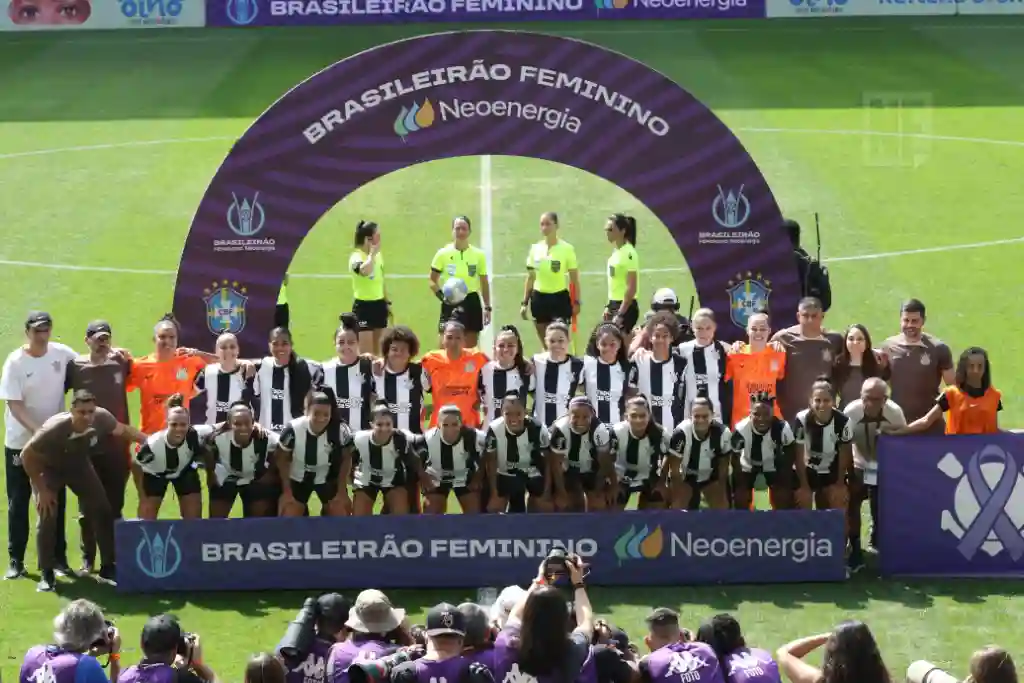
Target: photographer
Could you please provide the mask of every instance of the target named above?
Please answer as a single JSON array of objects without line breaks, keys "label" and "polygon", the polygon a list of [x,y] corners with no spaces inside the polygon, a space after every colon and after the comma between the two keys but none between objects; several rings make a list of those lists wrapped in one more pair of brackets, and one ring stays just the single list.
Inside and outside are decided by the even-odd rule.
[{"label": "photographer", "polygon": [[244,683],[285,683],[286,677],[285,665],[276,656],[266,653],[262,653],[253,657],[246,665],[244,676]]},{"label": "photographer", "polygon": [[415,661],[407,661],[395,667],[390,674],[390,683],[435,683],[439,681],[452,681],[456,683],[493,683],[493,674],[486,666],[473,662],[462,655],[465,633],[465,617],[459,609],[449,603],[441,603],[430,609],[426,618],[426,654]]},{"label": "photographer", "polygon": [[627,632],[600,619],[595,622],[592,652],[596,670],[598,683],[629,683],[634,680],[637,673],[636,652],[635,647],[631,644]]},{"label": "photographer", "polygon": [[[593,612],[584,584],[584,567],[581,558],[556,549],[540,566],[538,575],[525,595],[513,608],[503,630],[498,635],[495,645],[495,681],[504,681],[511,670],[524,673],[539,679],[544,683],[554,680],[573,680],[580,676],[593,678],[590,640],[594,630]],[[571,588],[576,625],[571,631],[566,606],[566,596],[557,586],[564,584]]]},{"label": "photographer", "polygon": [[463,656],[472,661],[483,665],[494,674],[494,640],[496,634],[490,623],[490,616],[487,610],[475,603],[467,602],[459,605],[458,609],[464,617],[465,634],[463,640]]},{"label": "photographer", "polygon": [[719,614],[699,626],[695,639],[711,646],[723,668],[727,683],[782,683],[779,668],[770,652],[762,649],[748,647],[742,634],[740,624],[731,614]]},{"label": "photographer", "polygon": [[199,636],[182,630],[176,618],[165,613],[150,618],[143,627],[141,637],[141,647],[144,657],[139,663],[126,669],[120,676],[119,683],[213,683],[217,680],[214,672],[203,663]]},{"label": "photographer", "polygon": [[645,640],[651,652],[639,662],[638,669],[642,683],[656,683],[678,679],[681,670],[695,675],[695,679],[705,683],[723,683],[724,675],[714,650],[707,644],[690,640],[687,633],[680,628],[677,613],[665,608],[657,608],[647,619],[649,632]]},{"label": "photographer", "polygon": [[120,637],[117,630],[105,620],[102,612],[97,605],[87,600],[79,599],[69,603],[54,620],[54,644],[36,646],[28,650],[20,670],[19,683],[108,683],[108,678],[96,656],[105,653],[109,655],[110,683],[118,682],[120,667]]},{"label": "photographer", "polygon": [[297,617],[289,626],[277,648],[277,653],[288,667],[287,683],[323,683],[326,679],[326,663],[331,647],[347,638],[348,632],[345,624],[348,619],[351,605],[348,599],[337,593],[328,593],[316,598],[307,599]]},{"label": "photographer", "polygon": [[352,632],[349,638],[332,646],[327,657],[326,679],[332,683],[348,683],[348,667],[358,659],[380,659],[392,654],[401,646],[408,646],[413,644],[405,623],[405,610],[394,608],[385,594],[380,591],[370,589],[360,593],[351,609],[345,625]]}]

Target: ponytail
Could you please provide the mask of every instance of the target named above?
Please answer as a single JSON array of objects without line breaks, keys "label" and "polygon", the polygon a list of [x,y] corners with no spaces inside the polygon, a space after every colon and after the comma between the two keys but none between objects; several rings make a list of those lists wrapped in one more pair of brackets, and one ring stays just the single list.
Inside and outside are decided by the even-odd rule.
[{"label": "ponytail", "polygon": [[620,213],[615,213],[607,219],[613,223],[618,230],[624,233],[624,237],[627,242],[635,247],[637,242],[637,223],[635,217]]},{"label": "ponytail", "polygon": [[165,400],[165,407],[167,411],[177,408],[185,408],[185,397],[180,393],[173,393]]}]

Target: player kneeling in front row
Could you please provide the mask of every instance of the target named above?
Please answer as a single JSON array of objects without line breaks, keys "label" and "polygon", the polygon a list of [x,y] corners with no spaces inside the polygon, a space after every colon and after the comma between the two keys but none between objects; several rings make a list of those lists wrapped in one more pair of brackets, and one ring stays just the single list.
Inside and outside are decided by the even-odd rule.
[{"label": "player kneeling in front row", "polygon": [[731,434],[729,428],[714,418],[712,404],[707,398],[699,397],[692,402],[690,418],[680,423],[672,433],[669,442],[669,466],[672,471],[670,476],[672,500],[671,505],[673,509],[696,510],[700,509],[701,493],[711,509],[729,509],[726,486],[731,448]]},{"label": "player kneeling in front row", "polygon": [[753,493],[758,475],[764,475],[774,509],[793,509],[795,505],[795,492],[797,488],[795,465],[799,448],[789,423],[774,414],[774,398],[768,392],[758,392],[750,397],[750,415],[738,422],[732,435],[733,456],[732,461],[734,505],[737,510],[752,510]]},{"label": "player kneeling in front row", "polygon": [[422,470],[420,461],[413,451],[413,436],[394,427],[394,417],[386,401],[378,401],[371,412],[372,429],[355,432],[352,441],[352,464],[354,476],[353,514],[357,516],[371,515],[378,498],[382,493],[387,503],[390,515],[408,514],[410,510],[407,483],[415,477],[419,478],[423,487],[430,488],[433,484]]},{"label": "player kneeling in front row", "polygon": [[611,430],[599,420],[593,406],[586,397],[578,396],[570,400],[568,414],[557,420],[549,429],[550,452],[549,475],[552,479],[556,502],[559,509],[575,512],[590,510],[602,510],[607,507],[608,479],[613,475],[613,466],[611,458]]},{"label": "player kneeling in front row", "polygon": [[242,499],[244,517],[268,517],[275,516],[280,495],[280,485],[275,468],[270,467],[270,457],[278,445],[278,436],[255,423],[252,409],[245,402],[236,402],[230,406],[227,421],[217,426],[213,433],[204,439],[209,497],[209,518],[228,518],[237,497]]},{"label": "player kneeling in front row", "polygon": [[[553,512],[552,487],[546,457],[549,446],[547,430],[538,422],[527,415],[524,402],[519,392],[510,392],[504,397],[501,417],[491,422],[485,436],[485,466],[489,480],[490,499],[487,506],[488,512],[495,513],[505,512],[511,499],[521,498],[524,493],[529,493],[528,510],[536,512]],[[528,511],[524,509],[510,509],[509,512],[519,513]]]},{"label": "player kneeling in front row", "polygon": [[654,422],[648,400],[642,396],[634,396],[626,401],[626,420],[612,426],[614,466],[614,474],[609,492],[609,506],[623,511],[634,491],[639,494],[638,509],[662,509],[669,499],[668,480],[670,469],[663,460],[668,452],[668,431]]},{"label": "player kneeling in front row", "polygon": [[483,435],[479,431],[464,425],[461,413],[457,406],[450,404],[441,407],[438,413],[438,425],[415,439],[415,445],[430,480],[430,486],[424,487],[426,502],[426,511],[431,514],[446,514],[449,495],[454,492],[463,514],[479,513],[480,509],[480,492],[483,482],[483,469],[481,465],[483,446]]},{"label": "player kneeling in front row", "polygon": [[158,519],[161,505],[169,485],[173,486],[179,504],[181,519],[202,519],[202,486],[197,468],[202,456],[202,440],[213,432],[213,427],[205,425],[191,426],[189,411],[184,407],[185,401],[181,394],[173,394],[166,402],[166,428],[149,436],[134,458],[142,471],[142,485],[138,513],[140,519],[150,521]]}]

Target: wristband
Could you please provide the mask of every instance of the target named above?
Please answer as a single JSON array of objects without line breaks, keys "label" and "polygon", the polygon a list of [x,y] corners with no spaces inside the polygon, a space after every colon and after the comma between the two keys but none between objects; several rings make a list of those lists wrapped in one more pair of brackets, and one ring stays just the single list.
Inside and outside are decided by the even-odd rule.
[{"label": "wristband", "polygon": [[119,652],[113,652],[109,654],[109,660],[115,662],[120,662],[121,658],[121,656]]},{"label": "wristband", "polygon": [[443,292],[440,290],[436,290],[435,293],[436,298],[439,300],[443,302],[445,298]]}]

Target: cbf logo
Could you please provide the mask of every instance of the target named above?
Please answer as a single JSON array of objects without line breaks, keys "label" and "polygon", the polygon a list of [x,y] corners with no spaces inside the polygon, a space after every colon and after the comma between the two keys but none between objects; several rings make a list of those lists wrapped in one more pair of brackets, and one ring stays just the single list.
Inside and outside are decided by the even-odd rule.
[{"label": "cbf logo", "polygon": [[226,280],[212,282],[211,287],[204,289],[206,310],[206,316],[208,327],[211,333],[217,335],[227,332],[237,334],[244,329],[246,322],[247,289],[236,282],[230,283]]},{"label": "cbf logo", "polygon": [[403,140],[412,133],[432,126],[435,119],[435,113],[433,105],[429,99],[425,99],[422,106],[413,101],[412,108],[403,107],[394,123],[394,131]]},{"label": "cbf logo", "polygon": [[737,273],[734,279],[729,281],[727,291],[730,301],[730,317],[733,323],[739,327],[745,329],[750,316],[756,312],[768,312],[768,302],[771,292],[770,281],[763,279],[761,273],[753,274],[749,271],[744,274]]},{"label": "cbf logo", "polygon": [[226,214],[229,227],[237,235],[244,237],[252,237],[259,233],[264,227],[266,218],[264,210],[258,199],[260,193],[256,192],[251,201],[247,198],[243,197],[240,203],[238,196],[232,193],[233,202],[229,207]]},{"label": "cbf logo", "polygon": [[957,481],[953,496],[953,510],[944,510],[941,517],[941,528],[959,540],[957,550],[968,560],[972,560],[980,549],[992,558],[1005,550],[1015,562],[1024,557],[1024,537],[1021,532],[1024,525],[1024,482],[1021,475],[1021,468],[1012,455],[996,445],[989,445],[972,455],[965,469],[955,455],[947,453],[937,465],[940,472]]},{"label": "cbf logo", "polygon": [[142,537],[137,547],[135,556],[137,565],[140,571],[147,576],[154,579],[165,579],[176,573],[180,566],[182,559],[182,553],[179,545],[173,537],[173,524],[168,529],[166,535],[162,535],[158,532],[150,535],[144,526],[140,527]]},{"label": "cbf logo", "polygon": [[664,535],[659,525],[652,530],[646,525],[639,529],[633,526],[616,540],[614,547],[615,554],[620,564],[629,560],[654,559],[661,555],[664,545]]},{"label": "cbf logo", "polygon": [[727,192],[719,184],[718,193],[712,204],[712,213],[715,221],[722,227],[728,229],[736,229],[744,225],[750,216],[751,210],[750,204],[743,192],[743,184],[736,192],[731,189]]},{"label": "cbf logo", "polygon": [[257,0],[227,0],[225,7],[225,11],[228,18],[233,24],[240,26],[248,25],[253,23],[257,17],[259,9]]}]

